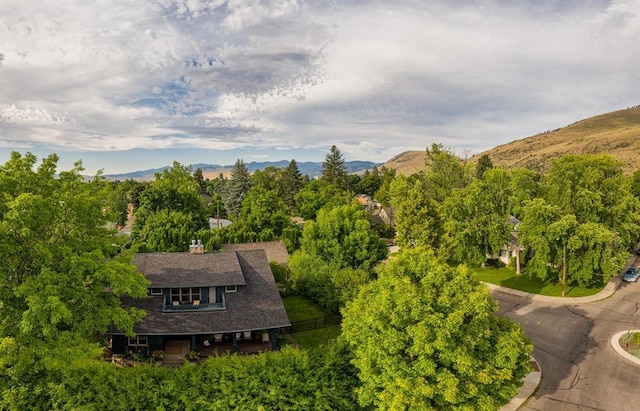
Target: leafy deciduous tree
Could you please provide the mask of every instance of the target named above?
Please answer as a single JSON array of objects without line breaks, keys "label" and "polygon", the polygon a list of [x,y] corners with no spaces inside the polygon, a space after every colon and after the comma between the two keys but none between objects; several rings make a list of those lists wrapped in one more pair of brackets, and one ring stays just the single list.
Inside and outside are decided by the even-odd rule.
[{"label": "leafy deciduous tree", "polygon": [[372,406],[378,409],[497,409],[512,398],[521,384],[521,378],[529,372],[529,359],[533,347],[518,324],[493,315],[498,306],[485,289],[464,267],[451,268],[423,249],[408,249],[380,269],[379,278],[365,286],[343,312],[343,337],[351,346],[361,385],[357,390],[359,403],[366,407]]},{"label": "leafy deciduous tree", "polygon": [[[171,170],[166,169],[161,173],[156,173],[156,179],[151,186],[142,193],[140,200],[140,207],[135,213],[135,219],[132,234],[133,244],[153,251],[188,251],[189,240],[178,234],[178,231],[193,233],[197,231],[209,228],[207,213],[204,201],[199,192],[199,187],[191,173],[190,169],[175,161]],[[156,248],[162,245],[167,249]],[[175,240],[179,242],[164,243]],[[150,245],[149,241],[155,245]]]},{"label": "leafy deciduous tree", "polygon": [[128,310],[121,307],[119,297],[128,296],[141,298],[146,295],[147,280],[136,272],[129,255],[114,246],[113,232],[104,227],[115,214],[107,208],[111,186],[99,175],[89,182],[84,181],[82,164],[78,161],[72,170],[62,172],[55,178],[57,156],[53,155],[44,160],[36,172],[31,169],[37,159],[31,153],[23,157],[14,152],[9,162],[0,169],[0,190],[3,194],[0,204],[0,305],[3,314],[0,323],[0,380],[7,384],[12,384],[25,392],[31,391],[44,376],[58,376],[67,369],[96,356],[99,348],[98,339],[112,324],[129,334],[133,334],[133,325],[144,313],[134,309]]},{"label": "leafy deciduous tree", "polygon": [[407,247],[421,246],[436,250],[440,247],[442,237],[444,233],[443,218],[441,214],[439,205],[429,195],[429,191],[426,187],[427,183],[422,175],[415,175],[410,177],[399,176],[394,179],[389,189],[391,202],[394,209],[397,233],[396,241],[400,246]]},{"label": "leafy deciduous tree", "polygon": [[315,219],[317,214],[320,209],[325,207],[329,208],[349,204],[353,202],[353,197],[347,192],[338,188],[334,184],[329,184],[321,180],[314,180],[305,184],[297,194],[295,199],[299,213],[305,220],[311,220]]},{"label": "leafy deciduous tree", "polygon": [[339,268],[351,267],[372,270],[379,261],[386,257],[387,253],[386,244],[378,238],[371,226],[370,216],[360,207],[356,203],[332,208],[321,209],[315,221],[307,222],[304,228],[301,243],[301,248],[305,253],[319,256],[333,266]]}]

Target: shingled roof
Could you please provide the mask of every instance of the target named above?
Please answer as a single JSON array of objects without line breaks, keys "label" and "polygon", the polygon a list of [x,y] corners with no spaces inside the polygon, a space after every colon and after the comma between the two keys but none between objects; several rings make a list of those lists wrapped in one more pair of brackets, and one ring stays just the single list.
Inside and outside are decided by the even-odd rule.
[{"label": "shingled roof", "polygon": [[182,253],[149,253],[137,254],[134,258],[134,263],[140,272],[144,274],[147,279],[151,281],[151,287],[201,287],[235,285],[246,285],[245,279],[239,262],[236,253],[219,252],[198,254]]},{"label": "shingled roof", "polygon": [[[141,254],[136,257],[135,263],[143,261],[153,267],[159,266],[160,261],[190,261],[193,257],[204,256],[203,261],[209,258],[230,262],[234,265],[238,264],[246,282],[246,286],[238,288],[238,292],[226,294],[226,310],[214,311],[162,312],[162,296],[149,296],[142,300],[124,300],[122,305],[144,309],[148,315],[134,327],[136,333],[150,335],[185,335],[223,333],[262,330],[290,326],[290,322],[280,296],[264,250],[250,250],[248,251],[231,251],[193,255],[187,253],[167,253],[145,254],[150,257],[138,258]],[[152,263],[154,256],[160,260]],[[140,266],[139,270],[146,274]],[[165,257],[171,254],[175,257]],[[169,275],[167,270],[163,275]]]},{"label": "shingled roof", "polygon": [[258,250],[265,250],[267,258],[269,262],[274,261],[282,265],[286,265],[288,261],[288,253],[284,242],[280,241],[272,241],[270,242],[237,243],[229,244],[224,244],[220,247],[222,251],[235,251]]}]

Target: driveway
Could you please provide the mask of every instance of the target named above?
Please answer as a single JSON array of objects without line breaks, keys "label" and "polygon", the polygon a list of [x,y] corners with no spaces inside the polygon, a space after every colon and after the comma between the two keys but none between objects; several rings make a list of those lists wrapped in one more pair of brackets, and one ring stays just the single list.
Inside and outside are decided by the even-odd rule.
[{"label": "driveway", "polygon": [[537,391],[520,410],[617,410],[640,409],[640,367],[617,354],[610,345],[610,339],[617,332],[640,328],[640,283],[622,283],[614,294],[605,299],[596,301],[588,300],[535,297],[523,294],[518,295],[496,289],[490,291],[499,304],[499,315],[508,317],[520,323],[535,345],[534,354],[542,369],[542,377]]}]

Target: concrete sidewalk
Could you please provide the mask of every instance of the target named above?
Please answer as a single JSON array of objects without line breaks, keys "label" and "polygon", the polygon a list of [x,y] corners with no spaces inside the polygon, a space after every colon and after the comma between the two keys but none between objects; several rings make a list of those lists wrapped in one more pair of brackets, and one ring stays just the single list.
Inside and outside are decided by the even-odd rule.
[{"label": "concrete sidewalk", "polygon": [[602,300],[608,298],[614,294],[621,282],[621,276],[619,275],[609,281],[601,291],[593,295],[581,297],[563,297],[545,296],[526,292],[508,288],[489,283],[485,283],[490,291],[496,291],[519,296],[535,301],[561,305],[568,304],[577,304],[590,303]]},{"label": "concrete sidewalk", "polygon": [[517,395],[507,404],[499,409],[502,411],[515,411],[534,393],[538,386],[541,378],[541,369],[536,359],[531,356],[531,364],[532,370],[528,375],[523,378],[523,384],[520,388]]}]

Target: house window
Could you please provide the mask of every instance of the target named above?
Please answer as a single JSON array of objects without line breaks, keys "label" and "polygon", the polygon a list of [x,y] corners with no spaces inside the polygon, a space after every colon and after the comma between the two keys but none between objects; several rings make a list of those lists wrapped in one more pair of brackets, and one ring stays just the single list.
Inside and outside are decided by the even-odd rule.
[{"label": "house window", "polygon": [[235,285],[229,285],[225,287],[225,291],[228,293],[233,293],[237,291],[237,286]]},{"label": "house window", "polygon": [[147,340],[147,336],[145,335],[136,335],[138,336],[128,338],[128,345],[131,346],[146,346],[148,345]]},{"label": "house window", "polygon": [[160,288],[150,288],[150,295],[162,295],[162,289]]},{"label": "house window", "polygon": [[171,299],[172,303],[174,302],[178,302],[183,304],[187,304],[191,303],[195,300],[201,300],[200,295],[200,287],[193,287],[191,288],[171,288]]}]

